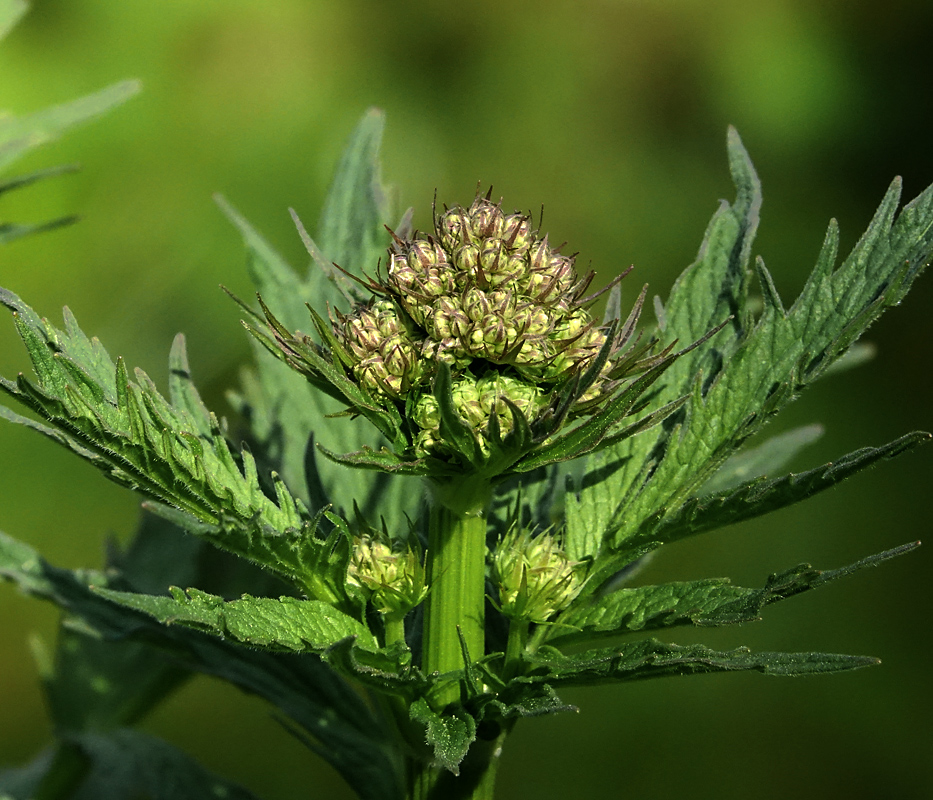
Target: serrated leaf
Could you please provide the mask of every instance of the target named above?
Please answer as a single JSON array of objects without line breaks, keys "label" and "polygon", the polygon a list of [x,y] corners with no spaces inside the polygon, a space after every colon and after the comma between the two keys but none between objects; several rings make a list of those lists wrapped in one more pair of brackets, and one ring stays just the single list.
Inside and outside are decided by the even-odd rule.
[{"label": "serrated leaf", "polygon": [[313,737],[313,749],[332,764],[365,800],[400,800],[402,794],[391,756],[388,734],[357,693],[314,655],[253,650],[179,625],[168,627],[155,619],[109,601],[89,590],[87,581],[92,579],[104,586],[106,575],[79,574],[49,566],[31,547],[0,533],[0,576],[16,583],[23,591],[54,602],[69,613],[72,627],[80,623],[90,635],[121,641],[141,635],[146,642],[167,649],[181,666],[216,676],[268,700]]},{"label": "serrated leaf", "polygon": [[799,474],[789,474],[776,479],[756,478],[732,489],[694,499],[686,503],[675,512],[656,520],[648,520],[642,528],[628,540],[630,545],[637,545],[646,541],[669,542],[759,516],[801,501],[837,484],[880,461],[896,457],[931,439],[931,434],[915,431],[881,447],[867,447],[853,452],[837,460]]},{"label": "serrated leaf", "polygon": [[748,250],[754,225],[756,190],[743,154],[730,142],[731,161],[739,195],[735,205],[716,212],[698,261],[678,281],[663,312],[665,337],[693,335],[699,327],[719,322],[724,303],[734,310],[729,326],[669,370],[664,388],[653,400],[655,404],[689,392],[691,400],[683,410],[650,433],[623,442],[589,461],[592,472],[608,476],[605,482],[583,479],[578,495],[567,504],[568,513],[581,515],[580,524],[603,532],[605,542],[618,549],[651,518],[687,503],[718,466],[780,409],[847,352],[857,338],[884,309],[897,303],[929,260],[933,245],[933,186],[896,214],[900,184],[894,182],[865,234],[842,265],[835,269],[838,234],[831,225],[814,271],[796,302],[785,312],[764,268],[758,270],[768,300],[759,319],[753,320],[748,309]]},{"label": "serrated leaf", "polygon": [[[44,419],[38,424],[5,410],[0,415],[33,428],[73,450],[116,481],[181,512],[187,528],[208,537],[215,544],[269,567],[311,592],[324,588],[330,575],[311,571],[323,563],[313,535],[314,523],[300,501],[296,500],[278,477],[260,475],[249,451],[234,452],[227,442],[223,426],[203,405],[192,383],[181,339],[172,348],[170,386],[173,403],[166,400],[146,374],[138,370],[131,381],[121,360],[115,365],[98,341],[86,338],[71,315],[66,313],[66,330],[59,330],[41,319],[14,294],[0,290],[0,301],[14,311],[17,327],[25,342],[39,380],[35,385],[21,376],[16,383],[0,379],[0,389]],[[301,536],[309,536],[309,544],[298,547],[287,562],[278,557]],[[327,592],[319,598],[342,603],[342,596]],[[222,530],[235,531],[235,536],[219,536]],[[191,516],[205,525],[191,526]]]},{"label": "serrated leaf", "polygon": [[385,115],[380,109],[370,108],[353,131],[339,163],[318,223],[318,242],[326,258],[359,277],[366,271],[374,271],[376,264],[390,241],[384,226],[389,217],[387,190],[381,183],[379,156]]},{"label": "serrated leaf", "polygon": [[[356,504],[368,519],[384,518],[390,527],[400,527],[416,516],[421,496],[400,479],[367,470],[349,470],[319,457],[309,443],[313,434],[314,443],[330,453],[360,452],[367,448],[378,450],[385,440],[369,426],[328,420],[346,407],[346,400],[330,397],[298,375],[260,354],[257,360],[257,377],[247,383],[241,395],[241,406],[254,419],[253,429],[267,460],[282,473],[290,487],[300,487],[299,496],[311,501],[319,485],[338,510],[348,511]],[[371,111],[363,118],[351,136],[326,201],[316,244],[308,238],[313,263],[305,276],[292,269],[232,207],[222,202],[225,211],[243,234],[250,256],[250,272],[257,289],[289,330],[296,331],[309,327],[306,302],[323,314],[326,308],[347,302],[335,270],[328,263],[334,261],[355,274],[374,269],[389,237],[383,226],[389,213],[379,178],[378,153],[383,121],[381,112]]]},{"label": "serrated leaf", "polygon": [[[349,558],[348,532],[337,524],[326,536],[319,532],[321,516],[299,527],[278,531],[255,520],[244,523],[227,517],[216,525],[201,522],[189,514],[161,504],[147,503],[146,508],[193,534],[224,550],[249,560],[273,572],[302,589],[309,597],[325,601],[346,611],[350,610],[353,605],[346,591],[346,571]],[[329,522],[340,521],[334,515]]]},{"label": "serrated leaf", "polygon": [[920,543],[911,543],[861,560],[846,567],[828,571],[816,570],[806,563],[777,574],[772,574],[763,588],[749,589],[735,586],[727,579],[714,579],[660,584],[634,588],[622,588],[586,603],[578,603],[562,614],[553,626],[544,629],[546,640],[557,646],[630,632],[684,625],[716,626],[738,624],[757,620],[765,606],[819,587],[864,568],[876,566],[890,559],[915,549]]},{"label": "serrated leaf", "polygon": [[116,603],[150,615],[166,624],[181,624],[224,637],[228,637],[247,645],[276,651],[321,652],[344,639],[351,638],[363,649],[377,649],[377,644],[366,626],[323,602],[289,597],[271,598],[244,596],[240,599],[231,601],[194,589],[173,589],[173,597],[146,595],[100,588],[94,591]]},{"label": "serrated leaf", "polygon": [[459,766],[476,736],[476,720],[461,707],[455,707],[442,713],[435,712],[423,697],[410,705],[410,716],[412,720],[425,726],[427,744],[433,748],[435,762],[455,775],[459,775]]},{"label": "serrated leaf", "polygon": [[755,653],[746,648],[739,648],[729,651],[716,651],[702,645],[683,646],[661,642],[655,639],[645,639],[618,647],[590,650],[574,655],[566,655],[551,647],[544,647],[528,659],[532,666],[531,674],[523,678],[516,678],[516,682],[545,682],[555,687],[622,682],[679,675],[740,671],[757,671],[769,675],[793,676],[844,671],[879,664],[878,658],[822,653]]}]

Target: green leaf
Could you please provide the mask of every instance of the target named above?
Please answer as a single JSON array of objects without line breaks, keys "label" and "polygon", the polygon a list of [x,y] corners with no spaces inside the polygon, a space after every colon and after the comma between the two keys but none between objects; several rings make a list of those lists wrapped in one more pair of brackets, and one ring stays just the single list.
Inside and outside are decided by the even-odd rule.
[{"label": "green leaf", "polygon": [[[347,407],[346,399],[328,396],[300,375],[270,360],[257,346],[256,374],[247,377],[236,404],[251,420],[258,450],[293,490],[316,509],[329,502],[346,514],[355,502],[368,519],[384,518],[389,526],[397,529],[416,516],[421,495],[403,481],[370,470],[348,470],[318,456],[310,440],[329,453],[361,452],[366,448],[377,450],[386,442],[377,432],[365,425],[327,419]],[[292,269],[230,205],[219,199],[221,206],[243,235],[249,255],[250,275],[259,293],[290,332],[310,328],[306,302],[319,311],[345,303],[348,280],[329,264],[332,260],[357,275],[374,270],[390,238],[383,227],[388,218],[385,188],[380,184],[378,155],[384,115],[373,109],[364,116],[350,138],[324,206],[317,244],[299,227],[313,260],[306,275]]]},{"label": "green leaf", "polygon": [[231,601],[192,588],[185,591],[172,588],[172,597],[147,595],[99,588],[94,590],[108,600],[150,615],[166,624],[179,624],[239,641],[250,646],[278,651],[321,652],[346,638],[353,638],[359,647],[372,650],[378,648],[375,640],[365,625],[323,602],[289,597],[271,598],[244,596],[240,599]]},{"label": "green leaf", "polygon": [[433,748],[436,764],[451,772],[455,775],[459,775],[459,766],[476,737],[476,720],[461,707],[455,707],[442,713],[435,712],[424,698],[420,698],[410,706],[410,716],[412,720],[425,726],[427,744]]},{"label": "green leaf", "polygon": [[673,513],[658,519],[649,519],[642,528],[628,540],[629,545],[637,545],[651,541],[659,543],[673,541],[763,515],[808,498],[817,493],[833,486],[882,460],[894,458],[933,438],[928,432],[913,432],[881,447],[867,447],[853,452],[837,460],[799,474],[789,474],[776,479],[757,478],[732,489],[690,500]]},{"label": "green leaf", "polygon": [[244,788],[210,773],[186,754],[164,741],[135,730],[120,729],[103,734],[85,733],[68,737],[67,741],[59,745],[56,759],[49,753],[41,754],[29,767],[0,774],[0,791],[8,792],[17,800],[46,795],[55,781],[55,767],[63,761],[63,754],[71,763],[82,761],[87,772],[74,792],[68,794],[69,800],[100,800],[104,798],[144,797],[150,800],[203,800],[207,798],[223,798],[227,800],[252,800],[255,796]]},{"label": "green leaf", "polygon": [[36,429],[85,458],[112,479],[183,513],[173,521],[209,539],[212,543],[271,568],[309,592],[325,592],[318,598],[342,603],[343,595],[326,590],[331,574],[315,572],[337,542],[326,545],[314,537],[315,523],[277,475],[261,475],[249,450],[231,450],[223,426],[204,406],[190,378],[183,338],[176,339],[170,360],[170,401],[166,400],[146,374],[138,370],[131,382],[121,359],[115,365],[100,343],[85,336],[67,310],[65,331],[42,320],[14,294],[0,290],[0,301],[14,311],[14,318],[39,380],[35,385],[21,376],[16,382],[0,379],[0,389],[40,416],[44,422],[33,422],[2,408],[0,416]]},{"label": "green leaf", "polygon": [[125,81],[110,86],[98,92],[70,102],[20,117],[9,115],[0,116],[0,171],[6,169],[10,164],[30,150],[54,140],[67,129],[100,115],[130,98],[140,90],[141,84],[137,81]]},{"label": "green leaf", "polygon": [[[299,527],[278,531],[256,520],[242,522],[228,518],[215,525],[200,522],[189,514],[161,504],[147,503],[146,508],[193,534],[224,550],[247,559],[297,585],[310,597],[325,601],[348,612],[354,604],[348,596],[346,588],[346,571],[349,558],[349,532],[336,515],[319,516]],[[320,533],[319,525],[324,518],[334,526],[326,536]]]},{"label": "green leaf", "polygon": [[760,476],[766,476],[783,467],[788,463],[803,449],[818,440],[823,434],[824,430],[821,425],[807,425],[770,438],[756,447],[742,450],[729,458],[702,487],[701,494],[708,495],[725,491]]},{"label": "green leaf", "polygon": [[28,9],[28,5],[22,0],[0,0],[0,39],[3,39],[25,13]]},{"label": "green leaf", "polygon": [[553,626],[545,628],[545,639],[556,646],[637,631],[684,625],[715,626],[737,624],[758,620],[765,606],[813,589],[867,567],[872,567],[916,549],[920,543],[911,543],[864,559],[845,567],[829,571],[818,570],[805,563],[778,574],[772,574],[763,588],[749,589],[733,586],[728,579],[712,579],[661,584],[634,588],[621,588],[588,603],[578,603],[562,614]]},{"label": "green leaf", "polygon": [[765,298],[764,312],[755,321],[748,308],[748,254],[757,211],[757,183],[736,138],[730,140],[730,158],[738,191],[736,203],[715,214],[698,260],[676,283],[660,321],[663,336],[692,336],[722,320],[723,311],[731,310],[731,324],[669,370],[664,388],[652,401],[656,405],[689,392],[691,399],[685,408],[649,434],[630,439],[589,460],[591,474],[607,476],[605,481],[583,478],[577,496],[568,499],[567,516],[580,515],[578,524],[603,532],[603,539],[614,548],[627,547],[627,539],[645,527],[646,521],[683,506],[722,463],[782,407],[846,353],[859,335],[888,307],[900,301],[933,252],[933,186],[897,213],[900,185],[894,182],[865,234],[842,265],[835,268],[838,233],[832,224],[814,271],[797,301],[786,312],[762,263],[757,270]]},{"label": "green leaf", "polygon": [[723,202],[708,226],[696,260],[676,281],[663,312],[663,324],[658,325],[667,341],[675,340],[685,345],[700,339],[718,325],[730,319],[729,325],[705,345],[680,358],[667,375],[666,399],[671,400],[689,392],[694,376],[702,370],[707,381],[712,380],[743,337],[750,321],[745,305],[750,279],[749,261],[754,237],[757,230],[762,199],[760,182],[736,130],[730,127],[728,134],[728,152],[730,169],[737,193],[733,205]]},{"label": "green leaf", "polygon": [[318,223],[318,239],[321,249],[327,258],[352,273],[361,276],[365,272],[372,272],[389,243],[389,236],[383,227],[389,216],[387,189],[381,182],[379,155],[384,125],[384,114],[380,109],[370,108],[353,131],[339,163]]},{"label": "green leaf", "polygon": [[716,651],[702,645],[683,646],[647,639],[617,647],[592,650],[569,656],[547,645],[528,658],[533,670],[529,676],[514,680],[527,683],[544,682],[556,687],[621,682],[679,675],[739,671],[756,671],[770,675],[793,676],[844,671],[879,664],[878,658],[820,653],[755,653],[744,647],[729,651]]},{"label": "green leaf", "polygon": [[[219,677],[271,702],[313,738],[305,742],[337,769],[365,800],[398,800],[402,796],[390,751],[388,734],[359,695],[315,655],[254,650],[180,625],[168,626],[151,617],[107,600],[87,587],[90,579],[100,586],[106,585],[107,575],[78,573],[49,566],[31,547],[0,533],[0,576],[16,583],[25,592],[54,602],[68,612],[70,627],[126,645],[126,639],[138,637],[169,652],[175,662],[186,668]],[[356,663],[361,672],[370,667],[358,647]],[[349,640],[342,641],[332,650],[344,659]]]}]

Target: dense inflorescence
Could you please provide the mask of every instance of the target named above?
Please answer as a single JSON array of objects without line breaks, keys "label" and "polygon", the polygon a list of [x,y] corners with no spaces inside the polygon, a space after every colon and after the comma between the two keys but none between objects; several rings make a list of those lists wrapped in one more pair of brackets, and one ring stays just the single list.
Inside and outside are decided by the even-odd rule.
[{"label": "dense inflorescence", "polygon": [[[469,208],[456,206],[436,216],[434,233],[395,239],[389,250],[384,281],[372,285],[380,296],[334,319],[335,334],[351,358],[354,378],[371,394],[403,400],[415,398],[413,418],[419,429],[414,446],[419,454],[444,454],[446,447],[438,432],[440,415],[436,399],[425,390],[440,363],[448,364],[453,374],[453,399],[459,415],[475,430],[485,450],[483,433],[494,415],[503,435],[513,428],[513,406],[531,421],[547,406],[554,388],[586,371],[607,344],[607,331],[598,325],[587,309],[593,298],[584,296],[594,274],[578,276],[573,257],[563,255],[532,229],[531,217],[519,213],[507,214],[487,197],[478,196]],[[612,390],[614,361],[608,358],[588,387],[575,399],[573,413],[583,413]],[[624,342],[610,342],[613,351]]]}]

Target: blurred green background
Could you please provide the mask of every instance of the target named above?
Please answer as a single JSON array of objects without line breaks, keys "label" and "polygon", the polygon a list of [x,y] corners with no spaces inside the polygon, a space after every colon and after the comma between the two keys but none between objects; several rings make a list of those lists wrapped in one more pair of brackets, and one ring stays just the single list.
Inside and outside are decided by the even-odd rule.
[{"label": "blurred green background", "polygon": [[[725,126],[737,125],[762,177],[765,201],[757,243],[789,305],[810,270],[830,216],[840,219],[844,246],[854,244],[893,175],[903,174],[908,198],[933,181],[933,61],[933,5],[927,0],[756,0],[464,2],[452,3],[297,0],[41,0],[0,47],[0,107],[22,113],[67,100],[128,76],[142,78],[145,92],[124,107],[31,156],[19,169],[79,161],[83,170],[1,198],[0,218],[24,222],[79,212],[80,225],[12,244],[0,251],[0,281],[55,321],[66,302],[88,331],[161,382],[173,333],[187,333],[193,369],[212,407],[219,409],[248,351],[236,311],[217,284],[249,294],[240,239],[210,200],[220,190],[296,265],[306,258],[286,212],[291,205],[312,225],[345,138],[368,105],[386,109],[385,173],[422,228],[429,225],[431,199],[468,203],[479,180],[512,207],[537,211],[543,202],[551,240],[565,240],[606,279],[633,263],[627,298],[646,281],[661,296],[695,253],[718,199],[733,197],[725,156]],[[523,722],[508,747],[501,773],[501,797],[927,798],[933,796],[931,649],[921,629],[933,609],[928,586],[933,555],[928,549],[769,611],[764,622],[739,630],[684,632],[678,640],[790,650],[814,649],[882,656],[883,667],[835,677],[788,680],[751,675],[705,677],[570,693],[581,713]],[[646,581],[727,575],[750,585],[803,560],[827,569],[928,534],[932,509],[933,448],[927,447],[793,509],[669,548],[643,574]],[[817,386],[772,427],[772,431],[820,420],[828,432],[795,466],[802,469],[933,424],[931,362],[933,275],[927,274],[908,299],[868,333],[880,352],[876,361]],[[133,497],[30,431],[0,426],[0,528],[39,547],[52,562],[72,567],[100,564],[103,541],[132,531],[137,504]],[[279,727],[263,704],[207,679],[195,681],[143,724],[271,800],[350,797],[333,773]],[[27,636],[54,634],[55,612],[0,585],[0,764],[26,761],[50,738]],[[9,322],[0,320],[0,373],[10,376],[27,365]]]}]

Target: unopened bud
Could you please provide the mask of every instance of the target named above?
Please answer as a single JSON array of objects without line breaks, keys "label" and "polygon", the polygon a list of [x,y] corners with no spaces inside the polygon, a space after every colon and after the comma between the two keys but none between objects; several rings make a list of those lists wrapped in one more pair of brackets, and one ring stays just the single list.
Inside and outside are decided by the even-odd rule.
[{"label": "unopened bud", "polygon": [[513,527],[498,544],[492,559],[492,578],[498,590],[500,608],[504,616],[542,624],[567,607],[580,591],[583,582],[577,564],[569,559],[552,534],[546,533],[533,536],[530,530]]},{"label": "unopened bud", "polygon": [[393,546],[379,538],[368,535],[354,538],[353,548],[347,574],[347,583],[360,589],[378,612],[389,615],[402,616],[422,602],[427,593],[424,570],[419,557],[410,547],[397,544]]}]

